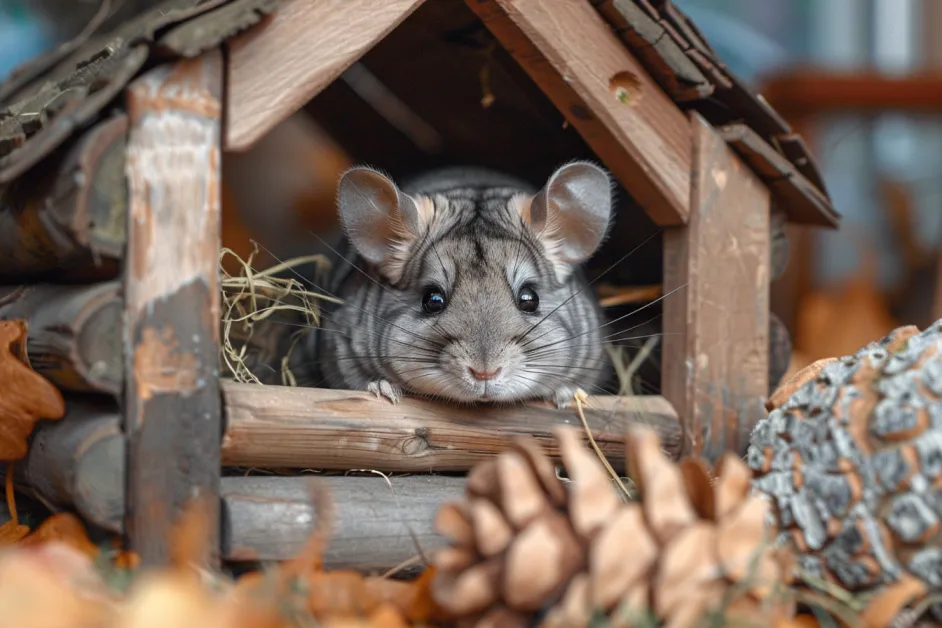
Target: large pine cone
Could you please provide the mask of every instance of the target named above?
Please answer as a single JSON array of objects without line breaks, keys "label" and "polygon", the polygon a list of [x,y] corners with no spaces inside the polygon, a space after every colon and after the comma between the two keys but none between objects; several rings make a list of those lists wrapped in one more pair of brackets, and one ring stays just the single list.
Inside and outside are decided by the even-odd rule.
[{"label": "large pine cone", "polygon": [[[755,487],[774,498],[776,518],[784,536],[790,537],[799,553],[799,565],[810,582],[823,581],[853,592],[884,592],[894,588],[904,604],[926,598],[928,592],[942,590],[942,356],[942,320],[921,333],[914,327],[905,327],[847,357],[820,361],[800,372],[770,399],[770,415],[756,426],[747,455],[748,465],[756,472]],[[942,620],[942,607],[935,605],[932,613]]]},{"label": "large pine cone", "polygon": [[629,434],[628,457],[640,498],[626,503],[614,489],[616,485],[595,454],[582,445],[579,431],[563,428],[555,433],[570,483],[558,479],[553,463],[529,440],[516,440],[514,449],[475,467],[469,475],[465,501],[440,508],[436,521],[437,530],[453,543],[436,554],[433,593],[438,604],[470,626],[519,626],[586,627],[594,616],[608,618],[613,626],[642,625],[653,617],[672,627],[692,626],[710,611],[738,618],[761,618],[759,625],[793,612],[793,604],[779,595],[791,572],[789,556],[769,545],[768,499],[750,493],[751,474],[742,461],[731,455],[723,458],[712,481],[702,461],[689,459],[676,466],[662,453],[656,434],[646,429]]}]

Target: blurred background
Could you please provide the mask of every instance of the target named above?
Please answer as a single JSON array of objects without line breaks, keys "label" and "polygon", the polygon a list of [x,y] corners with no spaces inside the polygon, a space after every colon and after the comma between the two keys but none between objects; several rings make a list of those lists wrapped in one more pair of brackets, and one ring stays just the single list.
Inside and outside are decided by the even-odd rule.
[{"label": "blurred background", "polygon": [[[844,221],[840,231],[790,229],[791,258],[786,276],[773,286],[773,310],[790,330],[794,341],[793,369],[819,357],[847,354],[900,324],[926,325],[942,316],[940,261],[942,246],[942,49],[942,0],[673,0],[697,23],[732,71],[754,86],[804,136],[824,173],[826,184]],[[246,256],[248,232],[263,241],[278,242],[281,255],[297,255],[310,248],[310,240],[291,240],[298,223],[309,229],[329,229],[332,212],[310,209],[332,207],[335,176],[350,164],[350,157],[303,111],[246,154],[227,157],[226,168],[238,175],[227,178],[226,203],[239,209],[225,211],[227,244]],[[0,0],[0,77],[25,60],[82,31],[97,16],[113,23],[122,20],[154,4],[145,0],[31,0]],[[368,99],[369,90],[382,90],[362,74],[346,76],[347,85]],[[254,186],[260,171],[278,179],[278,185]],[[423,142],[435,143],[434,133],[425,133]],[[415,123],[416,138],[428,130]]]}]

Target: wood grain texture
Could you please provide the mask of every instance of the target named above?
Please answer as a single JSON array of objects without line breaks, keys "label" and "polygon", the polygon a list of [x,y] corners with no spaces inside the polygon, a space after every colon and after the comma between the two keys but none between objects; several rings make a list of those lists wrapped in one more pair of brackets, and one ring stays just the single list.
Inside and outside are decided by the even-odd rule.
[{"label": "wood grain texture", "polygon": [[[221,454],[226,465],[335,469],[369,468],[387,472],[464,471],[508,448],[512,436],[532,437],[553,456],[559,455],[550,430],[557,425],[581,426],[575,410],[558,410],[539,404],[490,409],[447,405],[406,397],[397,406],[363,392],[306,388],[292,388],[225,382],[223,386],[227,423]],[[640,423],[650,425],[660,433],[665,451],[676,458],[682,447],[680,425],[669,403],[657,396],[633,397],[590,397],[592,408],[585,413],[594,437],[614,467],[624,468],[624,436],[629,425]]]},{"label": "wood grain texture", "polygon": [[113,403],[101,402],[88,399],[80,401],[69,400],[67,415],[57,422],[47,421],[40,423],[35,431],[25,462],[16,466],[18,479],[32,495],[44,503],[61,508],[73,507],[86,521],[111,532],[120,533],[123,527],[126,452],[125,441],[121,428],[121,419]]},{"label": "wood grain texture", "polygon": [[770,198],[768,190],[700,116],[692,113],[692,126],[695,136],[695,174],[691,216],[687,227],[665,231],[665,293],[685,285],[673,298],[664,299],[664,321],[662,393],[673,404],[686,429],[685,444],[694,452],[715,459],[726,450],[742,453],[748,444],[748,436],[755,422],[765,415],[763,403],[768,390],[769,284],[770,267]]},{"label": "wood grain texture", "polygon": [[425,0],[346,0],[342,2],[319,2],[312,0],[288,0],[266,25],[236,37],[229,42],[226,146],[227,150],[245,150],[276,125],[296,111],[334,80],[421,4]]},{"label": "wood grain texture", "polygon": [[122,345],[121,328],[124,304],[120,296],[120,282],[114,281],[87,286],[36,285],[0,288],[0,320],[25,319],[28,325],[27,352],[31,367],[63,390],[77,392],[95,392],[118,395],[122,392],[123,374],[121,360]]},{"label": "wood grain texture", "polygon": [[[421,553],[427,554],[445,544],[445,540],[434,533],[432,526],[435,514],[443,503],[460,499],[464,490],[464,479],[444,476],[415,476],[390,478],[333,476],[316,478],[329,492],[334,511],[330,540],[324,554],[325,568],[330,569],[352,568],[364,571],[385,571]],[[229,560],[284,560],[296,556],[313,530],[319,516],[311,499],[310,477],[223,477],[223,556]]]},{"label": "wood grain texture", "polygon": [[[158,67],[131,84],[126,98],[131,124],[126,161],[130,207],[125,283],[125,431],[129,440],[126,529],[132,548],[140,554],[144,564],[162,564],[168,559],[168,536],[173,522],[190,498],[208,498],[211,517],[217,518],[220,469],[221,406],[218,379],[218,352],[220,305],[219,276],[222,55],[217,49],[195,59]],[[207,547],[218,548],[218,542],[212,538]]]},{"label": "wood grain texture", "polygon": [[60,153],[44,162],[4,191],[0,204],[0,277],[17,281],[49,279],[58,282],[88,267],[99,267],[99,272],[90,275],[114,276],[116,264],[107,264],[122,257],[126,238],[127,191],[124,183],[124,149],[128,122],[126,116],[119,115],[97,124],[63,149]]},{"label": "wood grain texture", "polygon": [[466,0],[468,4],[555,104],[655,222],[662,225],[686,224],[690,206],[691,134],[685,116],[645,71],[589,3],[582,0],[562,0],[552,3],[541,0]]}]

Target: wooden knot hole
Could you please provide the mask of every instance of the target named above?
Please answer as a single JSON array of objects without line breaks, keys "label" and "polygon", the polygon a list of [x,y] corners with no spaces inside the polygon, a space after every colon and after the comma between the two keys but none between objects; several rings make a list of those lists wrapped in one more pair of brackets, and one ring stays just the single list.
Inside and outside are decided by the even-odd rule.
[{"label": "wooden knot hole", "polygon": [[618,101],[624,104],[633,105],[637,105],[642,96],[642,83],[639,77],[631,71],[623,71],[612,75],[609,81],[609,89]]},{"label": "wooden knot hole", "polygon": [[413,436],[407,438],[402,445],[402,450],[405,455],[412,456],[418,455],[424,452],[430,447],[427,439],[428,433],[427,428],[417,428],[414,432]]}]

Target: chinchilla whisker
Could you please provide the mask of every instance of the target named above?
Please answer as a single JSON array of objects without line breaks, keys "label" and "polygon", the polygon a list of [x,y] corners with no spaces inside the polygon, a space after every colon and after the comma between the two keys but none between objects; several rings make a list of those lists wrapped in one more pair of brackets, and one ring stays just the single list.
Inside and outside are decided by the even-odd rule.
[{"label": "chinchilla whisker", "polygon": [[543,346],[547,348],[565,342],[574,338],[584,336],[593,332],[604,328],[616,323],[637,313],[650,306],[655,304],[688,285],[686,283],[666,293],[657,299],[643,305],[626,314],[603,324],[592,330],[588,330],[567,339],[550,343]]},{"label": "chinchilla whisker", "polygon": [[[293,327],[317,330],[317,333],[326,332],[341,335],[345,337],[350,338],[349,334],[341,330],[328,328],[319,326],[280,320],[274,318],[270,318],[266,321],[278,324]],[[440,355],[439,349],[430,349],[403,342],[393,338],[389,338],[390,341],[397,342],[415,350],[424,351],[433,355]],[[369,338],[376,338],[376,335],[370,335]]]},{"label": "chinchilla whisker", "polygon": [[530,333],[557,311],[583,292],[632,255],[656,236],[660,234],[663,230],[658,230],[651,235],[607,268],[599,275],[590,282],[588,282],[579,290],[570,295],[570,296],[542,318],[527,331],[523,335],[519,340],[523,340]]},{"label": "chinchilla whisker", "polygon": [[[425,338],[398,325],[361,307],[348,302],[348,305],[364,314],[384,323],[410,336],[438,347],[440,349],[444,349],[444,345]],[[341,299],[324,288],[305,278],[294,268],[289,268],[289,270],[301,279],[308,282],[312,287],[333,298]],[[259,247],[263,249],[277,261],[280,263],[285,263],[272,252],[259,243]]]},{"label": "chinchilla whisker", "polygon": [[548,372],[525,368],[524,371],[530,374],[538,375],[549,378],[554,382],[559,382],[577,388],[581,387],[585,388],[589,388],[591,392],[598,394],[606,394],[610,392],[601,386],[594,384],[580,384],[574,377]]},{"label": "chinchilla whisker", "polygon": [[604,368],[581,366],[571,366],[567,364],[555,364],[533,363],[528,363],[524,368],[536,367],[539,368],[550,368],[573,369],[590,371],[601,372],[607,372],[610,369]]},{"label": "chinchilla whisker", "polygon": [[[547,343],[538,347],[532,348],[524,351],[524,355],[532,355],[536,352],[557,345],[568,342],[596,330],[601,329],[601,326],[587,332],[570,336],[564,339]],[[627,333],[651,323],[659,318],[662,314],[658,314],[647,320],[637,324],[627,329],[615,333],[617,334]],[[622,338],[625,340],[636,339],[634,338]],[[539,337],[546,336],[544,334]],[[604,342],[604,339],[599,340]]]}]

